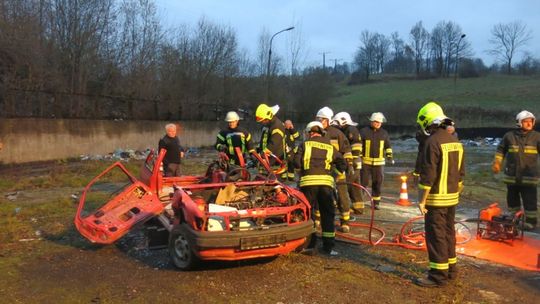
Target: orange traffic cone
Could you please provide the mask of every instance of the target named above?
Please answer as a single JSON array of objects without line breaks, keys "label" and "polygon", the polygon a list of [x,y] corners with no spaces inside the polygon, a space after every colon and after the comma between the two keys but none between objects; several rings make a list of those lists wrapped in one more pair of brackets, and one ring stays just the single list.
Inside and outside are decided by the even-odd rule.
[{"label": "orange traffic cone", "polygon": [[408,198],[407,187],[407,176],[401,176],[401,180],[402,182],[400,190],[399,200],[395,203],[402,206],[408,206],[412,205]]}]

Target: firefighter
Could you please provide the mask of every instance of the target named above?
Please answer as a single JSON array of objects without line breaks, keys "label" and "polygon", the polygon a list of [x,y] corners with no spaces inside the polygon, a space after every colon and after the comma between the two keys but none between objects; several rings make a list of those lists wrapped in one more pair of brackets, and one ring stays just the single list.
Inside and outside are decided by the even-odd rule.
[{"label": "firefighter", "polygon": [[296,142],[300,135],[298,131],[295,129],[293,124],[291,120],[287,120],[284,122],[285,132],[286,151],[287,157],[287,172],[282,174],[282,179],[287,180],[294,181],[295,177],[294,164],[294,153],[296,152],[297,148]]},{"label": "firefighter", "polygon": [[[325,136],[329,138],[330,142],[343,156],[348,164],[347,168],[347,172],[354,170],[352,164],[353,159],[349,142],[341,130],[330,124],[333,117],[333,111],[327,107],[323,107],[316,113],[316,119],[321,122],[326,133]],[[336,184],[338,204],[338,208],[340,212],[340,230],[343,232],[349,232],[350,230],[348,223],[350,218],[350,205],[351,205],[346,182],[346,174],[343,172],[334,172]]]},{"label": "firefighter", "polygon": [[276,174],[281,175],[286,169],[286,165],[281,165],[286,162],[285,145],[285,129],[283,124],[275,114],[280,110],[278,105],[271,107],[265,104],[260,104],[256,110],[256,121],[263,125],[258,152],[266,154],[269,158],[270,164],[273,169],[276,169]]},{"label": "firefighter", "polygon": [[[323,126],[319,121],[314,121],[309,123],[305,129],[308,135],[308,139],[300,145],[298,151],[295,155],[294,163],[296,168],[300,169],[300,178],[299,185],[301,190],[312,205],[312,219],[316,218],[313,211],[316,206],[320,210],[322,234],[323,252],[332,256],[339,255],[333,248],[335,236],[334,217],[334,204],[333,193],[334,179],[331,174],[332,168],[332,164],[339,172],[343,172],[347,167],[342,155],[338,151],[330,142],[330,138],[324,136],[325,131]],[[316,237],[314,233],[309,244],[308,249],[315,249],[316,241]]]},{"label": "firefighter", "polygon": [[[335,115],[332,122],[336,124],[342,131],[350,143],[352,155],[352,169],[347,174],[347,183],[359,183],[360,176],[362,147],[361,137],[357,128],[357,123],[352,121],[349,113],[345,112],[340,112]],[[349,196],[352,202],[352,208],[357,213],[362,214],[364,209],[364,203],[360,189],[349,184],[348,185],[348,190]]]},{"label": "firefighter", "polygon": [[[239,124],[240,117],[236,112],[231,111],[226,114],[225,120],[228,124],[228,128],[222,130],[218,133],[215,146],[216,150],[226,153],[229,158],[231,164],[241,166],[240,156],[245,161],[245,154],[254,152],[255,150],[252,145],[251,134],[246,130],[240,127]],[[240,155],[237,154],[236,148],[239,148]],[[244,166],[246,162],[242,162]]]},{"label": "firefighter", "polygon": [[365,127],[360,130],[360,134],[362,142],[362,157],[361,182],[362,186],[367,187],[371,180],[372,196],[374,207],[378,211],[381,198],[381,192],[384,175],[383,168],[386,163],[384,158],[393,164],[393,155],[388,134],[387,131],[381,128],[383,122],[387,120],[381,112],[374,112],[370,117],[370,126]]},{"label": "firefighter", "polygon": [[429,102],[418,111],[417,122],[424,133],[428,136],[425,140],[420,162],[418,191],[419,209],[425,217],[425,235],[430,267],[427,277],[417,279],[416,284],[426,287],[432,287],[443,286],[450,280],[456,279],[457,275],[455,243],[456,244],[454,223],[456,207],[459,200],[459,195],[463,187],[464,165],[464,148],[457,138],[448,133],[445,129],[448,125],[453,124],[452,120],[445,116],[441,107],[434,102]]},{"label": "firefighter", "polygon": [[530,111],[521,111],[516,117],[517,129],[506,133],[498,146],[493,163],[492,169],[495,174],[499,173],[503,159],[506,159],[504,172],[505,176],[503,180],[507,185],[507,203],[509,211],[516,212],[521,209],[520,196],[522,200],[526,219],[525,224],[525,229],[530,230],[535,228],[537,224],[537,187],[539,179],[537,164],[537,160],[540,149],[540,133],[534,130],[535,121],[535,117]]}]

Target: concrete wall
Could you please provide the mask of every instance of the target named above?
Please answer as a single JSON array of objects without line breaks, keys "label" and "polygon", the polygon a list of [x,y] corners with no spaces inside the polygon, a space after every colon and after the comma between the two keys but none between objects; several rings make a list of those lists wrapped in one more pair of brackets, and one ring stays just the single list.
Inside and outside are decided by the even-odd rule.
[{"label": "concrete wall", "polygon": [[[147,148],[157,148],[158,140],[165,134],[164,127],[167,122],[151,121],[125,121],[91,120],[45,119],[0,119],[0,140],[3,144],[3,148],[0,152],[0,164],[8,164],[52,160],[74,157],[84,154],[90,155],[111,153],[117,148],[143,150]],[[180,137],[182,145],[190,147],[212,146],[215,142],[216,135],[220,128],[225,126],[225,122],[198,122],[190,121],[181,123]],[[253,122],[241,124],[252,131],[253,137],[258,140],[260,127]]]}]

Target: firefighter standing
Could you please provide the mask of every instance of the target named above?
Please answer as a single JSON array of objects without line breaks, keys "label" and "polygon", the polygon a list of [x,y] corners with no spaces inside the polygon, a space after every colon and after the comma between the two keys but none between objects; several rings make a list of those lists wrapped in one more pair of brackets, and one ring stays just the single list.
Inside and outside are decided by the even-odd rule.
[{"label": "firefighter standing", "polygon": [[[335,237],[333,191],[334,179],[331,174],[333,164],[338,171],[343,172],[346,168],[346,164],[342,156],[334,146],[330,142],[330,138],[323,136],[324,132],[323,126],[319,121],[309,122],[306,128],[309,138],[303,143],[299,147],[298,151],[295,155],[294,163],[296,168],[300,169],[301,174],[299,184],[301,190],[312,205],[312,219],[316,218],[313,211],[316,206],[320,210],[323,246],[323,252],[330,255],[337,255],[338,253],[333,250]],[[314,248],[316,244],[316,236],[313,234],[308,248]]]},{"label": "firefighter standing", "polygon": [[295,129],[293,124],[291,120],[287,120],[284,122],[285,132],[286,145],[287,161],[287,172],[282,174],[282,179],[287,180],[294,181],[295,177],[294,164],[294,154],[297,148],[296,145],[296,140],[300,137],[299,132]]},{"label": "firefighter standing", "polygon": [[[329,107],[324,107],[318,111],[316,115],[316,119],[321,122],[326,133],[325,136],[329,138],[330,142],[344,157],[347,163],[347,172],[351,172],[353,170],[352,161],[353,160],[350,145],[343,132],[334,126],[330,125],[330,123],[333,117],[333,112]],[[343,232],[349,232],[350,230],[348,224],[350,217],[350,206],[351,204],[348,192],[348,188],[346,182],[346,176],[345,172],[335,172],[336,187],[338,194],[338,208],[340,212],[340,230]]]},{"label": "firefighter standing", "polygon": [[215,146],[216,150],[226,153],[229,158],[231,164],[240,165],[245,165],[245,154],[254,152],[255,151],[252,145],[251,134],[246,130],[240,127],[239,124],[240,117],[235,111],[231,111],[226,114],[225,120],[228,124],[228,128],[222,130],[218,133]]},{"label": "firefighter standing", "polygon": [[[338,127],[342,130],[345,136],[348,140],[351,147],[353,170],[350,170],[347,175],[347,183],[359,183],[360,177],[360,172],[362,164],[361,160],[362,150],[362,144],[360,135],[357,127],[357,123],[352,121],[349,113],[345,112],[340,112],[335,115],[333,119],[333,123],[336,123]],[[348,190],[350,198],[352,202],[352,207],[355,212],[362,214],[364,209],[364,204],[360,188],[348,184]]]},{"label": "firefighter standing", "polygon": [[383,167],[386,163],[385,158],[390,162],[393,163],[393,155],[388,134],[387,131],[381,128],[383,122],[387,122],[383,114],[379,112],[374,112],[370,118],[370,126],[362,128],[360,132],[362,143],[362,161],[363,165],[361,171],[361,182],[362,186],[367,187],[371,179],[372,196],[374,208],[378,210],[381,198],[381,190],[384,177]]},{"label": "firefighter standing", "polygon": [[506,159],[505,167],[504,171],[505,175],[504,181],[507,185],[507,203],[509,211],[516,212],[521,209],[520,196],[522,200],[526,219],[525,224],[525,229],[530,230],[535,228],[537,224],[537,187],[539,179],[537,164],[538,154],[540,150],[540,133],[534,130],[535,120],[535,116],[530,112],[526,111],[522,111],[516,115],[516,121],[518,129],[507,132],[498,146],[494,161],[492,167],[493,173],[499,173],[503,159]]},{"label": "firefighter standing", "polygon": [[286,161],[285,148],[285,129],[283,123],[274,115],[279,111],[279,106],[276,105],[271,107],[265,104],[260,104],[256,110],[256,121],[263,125],[260,143],[259,144],[259,152],[269,156],[270,164],[274,169],[278,168],[275,173],[277,174],[281,174],[286,171],[286,166],[281,164]]},{"label": "firefighter standing", "polygon": [[418,197],[420,210],[425,216],[425,236],[428,252],[430,269],[426,277],[415,280],[418,285],[426,287],[435,287],[444,285],[457,277],[457,271],[456,264],[457,260],[455,247],[456,241],[454,223],[456,207],[463,186],[462,181],[464,174],[464,152],[462,144],[444,129],[453,122],[443,114],[442,108],[433,102],[428,102],[418,113],[417,122],[424,133],[430,136],[425,139],[423,150],[421,154],[419,174],[420,178],[418,186],[419,192]]}]

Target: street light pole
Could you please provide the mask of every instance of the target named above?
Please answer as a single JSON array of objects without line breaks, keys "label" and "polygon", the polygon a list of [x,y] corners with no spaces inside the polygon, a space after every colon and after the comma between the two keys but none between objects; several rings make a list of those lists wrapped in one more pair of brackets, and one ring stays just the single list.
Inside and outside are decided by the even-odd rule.
[{"label": "street light pole", "polygon": [[272,46],[272,42],[275,36],[283,32],[292,30],[295,27],[290,27],[279,31],[272,35],[270,40],[269,47],[268,57],[267,68],[266,76],[267,84],[266,101],[269,101],[270,89],[270,70],[271,62]]},{"label": "street light pole", "polygon": [[461,41],[466,35],[467,34],[462,34],[459,39],[457,43],[456,50],[456,61],[455,65],[454,82],[454,88],[455,90],[456,85],[458,69],[459,61],[459,46]]}]

